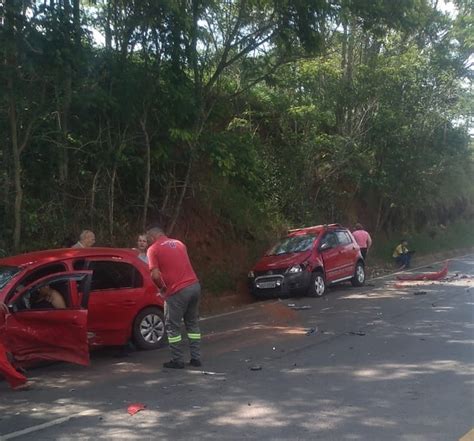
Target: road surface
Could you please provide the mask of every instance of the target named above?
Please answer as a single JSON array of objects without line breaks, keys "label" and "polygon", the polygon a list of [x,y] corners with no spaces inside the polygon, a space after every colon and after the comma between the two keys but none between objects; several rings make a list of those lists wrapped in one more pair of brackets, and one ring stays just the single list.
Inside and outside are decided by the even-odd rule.
[{"label": "road surface", "polygon": [[[135,352],[125,358],[116,358],[116,349],[107,349],[93,353],[91,367],[82,367],[60,363],[28,371],[34,387],[26,391],[10,391],[4,381],[0,383],[0,439],[31,440],[273,440],[362,440],[446,441],[474,439],[473,338],[474,255],[451,260],[448,281],[420,283],[396,287],[393,277],[372,280],[365,288],[333,287],[325,297],[317,299],[304,298],[261,302],[239,311],[202,320],[204,365],[202,369],[166,370],[160,366],[168,359],[168,351]],[[128,404],[144,403],[147,408],[131,417],[127,412]],[[311,309],[295,310],[287,304],[306,305]],[[435,271],[443,264],[437,263],[424,271]]]}]

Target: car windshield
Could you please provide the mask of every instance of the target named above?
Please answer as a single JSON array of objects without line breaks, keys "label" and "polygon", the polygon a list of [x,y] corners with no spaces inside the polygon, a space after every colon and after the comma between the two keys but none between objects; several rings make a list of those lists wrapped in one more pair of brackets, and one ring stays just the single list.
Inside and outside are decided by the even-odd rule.
[{"label": "car windshield", "polygon": [[0,289],[4,289],[3,288],[20,270],[20,268],[11,266],[0,266]]},{"label": "car windshield", "polygon": [[318,235],[312,234],[306,234],[308,235],[303,235],[287,237],[283,239],[272,248],[266,255],[279,255],[283,254],[304,252],[305,251],[310,250],[317,236]]}]

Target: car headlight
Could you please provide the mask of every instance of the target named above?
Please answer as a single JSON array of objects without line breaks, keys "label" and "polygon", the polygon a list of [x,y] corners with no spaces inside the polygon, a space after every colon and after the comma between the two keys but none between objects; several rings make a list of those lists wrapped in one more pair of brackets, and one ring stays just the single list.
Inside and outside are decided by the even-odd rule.
[{"label": "car headlight", "polygon": [[292,274],[299,273],[303,271],[303,266],[301,265],[295,265],[291,267],[287,270],[287,273]]},{"label": "car headlight", "polygon": [[250,271],[248,274],[248,278],[254,278],[255,276],[253,271]]}]

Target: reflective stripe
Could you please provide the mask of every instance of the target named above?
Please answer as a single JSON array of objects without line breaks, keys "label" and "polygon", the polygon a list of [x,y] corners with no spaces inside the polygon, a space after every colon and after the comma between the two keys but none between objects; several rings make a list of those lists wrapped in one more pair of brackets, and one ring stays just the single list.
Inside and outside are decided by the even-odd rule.
[{"label": "reflective stripe", "polygon": [[171,343],[177,343],[181,341],[182,339],[181,335],[173,337],[168,337],[168,342]]},{"label": "reflective stripe", "polygon": [[201,339],[201,334],[199,333],[189,333],[187,334],[189,339],[197,339],[195,340]]}]

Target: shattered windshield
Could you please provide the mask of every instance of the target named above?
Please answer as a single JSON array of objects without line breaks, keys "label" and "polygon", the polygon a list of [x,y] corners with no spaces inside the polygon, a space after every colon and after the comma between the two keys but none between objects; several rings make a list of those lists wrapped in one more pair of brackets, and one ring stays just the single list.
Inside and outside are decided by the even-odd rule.
[{"label": "shattered windshield", "polygon": [[277,255],[302,252],[310,250],[317,236],[316,234],[308,234],[306,235],[301,235],[297,236],[287,237],[283,239],[278,243],[269,251],[267,255]]},{"label": "shattered windshield", "polygon": [[11,266],[0,266],[0,289],[4,289],[3,288],[20,270],[20,268]]}]

